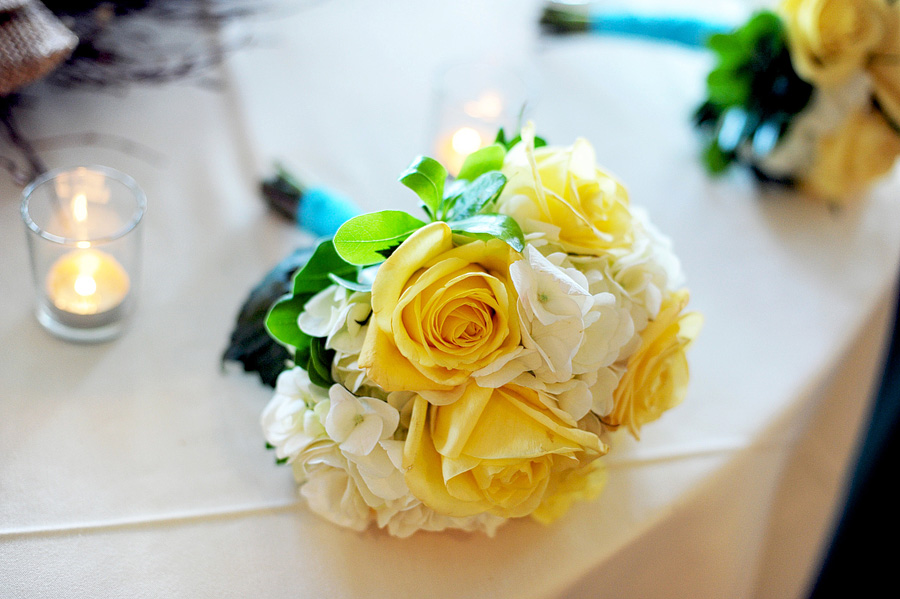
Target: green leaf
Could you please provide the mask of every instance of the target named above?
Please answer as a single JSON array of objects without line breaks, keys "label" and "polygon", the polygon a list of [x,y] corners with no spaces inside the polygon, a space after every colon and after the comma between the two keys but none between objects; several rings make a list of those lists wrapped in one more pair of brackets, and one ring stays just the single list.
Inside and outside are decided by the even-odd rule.
[{"label": "green leaf", "polygon": [[707,41],[707,46],[717,54],[718,58],[718,68],[733,69],[739,69],[748,59],[747,50],[742,43],[740,37],[736,34],[713,34]]},{"label": "green leaf", "polygon": [[717,33],[710,36],[706,42],[707,47],[720,56],[724,56],[743,53],[743,48],[737,35],[733,33]]},{"label": "green leaf", "polygon": [[400,177],[400,181],[419,196],[426,211],[433,220],[437,218],[439,207],[443,198],[444,184],[448,174],[446,169],[437,161],[429,157],[421,156],[414,161]]},{"label": "green leaf", "polygon": [[302,348],[298,349],[295,354],[294,361],[295,365],[307,370],[308,370],[311,353],[310,347],[314,338],[310,337],[310,340],[308,344]]},{"label": "green leaf", "polygon": [[285,296],[273,305],[266,316],[265,323],[266,328],[272,337],[284,345],[296,348],[302,348],[308,346],[311,338],[299,328],[297,321],[299,315],[311,295],[304,294],[302,295],[289,295]]},{"label": "green leaf", "polygon": [[506,152],[505,147],[499,143],[495,143],[478,150],[468,155],[465,159],[457,177],[460,180],[464,180],[473,181],[483,174],[492,171],[501,170]]},{"label": "green leaf", "polygon": [[751,47],[760,39],[764,37],[780,37],[782,30],[782,25],[781,18],[776,14],[770,11],[759,11],[752,16],[736,33],[746,46]]},{"label": "green leaf", "polygon": [[378,263],[385,260],[385,253],[397,247],[415,231],[427,224],[403,211],[386,210],[354,217],[342,225],[334,237],[334,246],[341,258],[352,264],[364,266]]},{"label": "green leaf", "polygon": [[469,185],[470,181],[457,179],[453,179],[446,184],[444,194],[445,195],[442,209],[446,212],[448,212],[451,206],[450,205],[465,189]]},{"label": "green leaf", "polygon": [[723,151],[714,138],[704,150],[702,158],[707,170],[712,174],[721,174],[727,169],[733,160],[733,156]]},{"label": "green leaf", "polygon": [[452,206],[449,217],[453,221],[458,221],[475,215],[497,198],[506,184],[507,180],[503,174],[497,171],[491,171],[481,175],[464,188],[462,193]]},{"label": "green leaf", "polygon": [[327,350],[325,347],[325,338],[314,338],[310,344],[310,357],[308,363],[307,371],[311,382],[325,388],[329,388],[335,382],[331,374],[331,365],[335,354],[335,350]]},{"label": "green leaf", "polygon": [[346,278],[354,278],[359,270],[356,266],[345,261],[338,253],[334,244],[331,239],[326,239],[319,244],[307,263],[294,277],[293,291],[294,295],[308,294],[313,295],[331,285],[330,274],[334,274]]},{"label": "green leaf", "polygon": [[524,248],[524,235],[518,223],[509,216],[496,214],[483,214],[464,219],[459,221],[448,223],[453,232],[480,239],[498,238],[505,242],[518,252],[522,252]]},{"label": "green leaf", "polygon": [[750,96],[751,90],[749,78],[736,71],[722,68],[718,68],[711,71],[707,76],[708,100],[718,107],[739,106],[745,105]]},{"label": "green leaf", "polygon": [[349,290],[359,292],[370,292],[373,286],[370,284],[361,283],[345,279],[332,273],[329,277],[331,281]]},{"label": "green leaf", "polygon": [[[534,145],[535,149],[546,146],[547,144],[546,140],[543,138],[535,135],[534,141]],[[522,136],[518,135],[506,144],[507,150],[511,149],[521,141],[521,137]]]}]

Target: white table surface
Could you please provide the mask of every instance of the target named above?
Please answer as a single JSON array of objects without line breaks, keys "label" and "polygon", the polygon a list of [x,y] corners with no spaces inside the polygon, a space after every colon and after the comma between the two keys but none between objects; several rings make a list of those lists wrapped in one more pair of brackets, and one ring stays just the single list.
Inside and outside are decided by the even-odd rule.
[{"label": "white table surface", "polygon": [[[98,162],[129,172],[148,193],[144,271],[138,312],[123,337],[102,345],[74,345],[52,338],[37,323],[16,185],[0,176],[0,596],[5,597],[642,597],[801,597],[827,536],[878,366],[900,253],[900,178],[892,175],[862,203],[836,214],[803,198],[760,193],[745,172],[708,180],[696,160],[699,144],[687,120],[701,93],[710,58],[701,52],[619,39],[539,39],[536,2],[439,2],[332,0],[231,26],[232,33],[251,32],[256,42],[231,56],[218,91],[180,85],[116,93],[38,89],[20,119],[51,167]],[[253,377],[218,366],[239,305],[256,280],[292,249],[312,240],[265,209],[255,187],[275,159],[354,198],[362,209],[415,209],[415,197],[395,179],[416,154],[429,152],[433,78],[440,65],[479,55],[488,56],[524,71],[537,99],[532,115],[542,135],[561,145],[582,134],[594,143],[599,162],[615,172],[673,241],[688,276],[693,308],[705,313],[706,326],[690,353],[692,381],[686,402],[643,430],[640,444],[621,434],[608,462],[610,482],[598,502],[578,505],[550,528],[526,520],[510,523],[492,540],[479,535],[421,533],[402,541],[375,530],[358,535],[312,516],[300,503],[291,475],[266,449],[257,419],[271,392]],[[68,141],[86,130],[120,136],[141,146],[109,147]],[[745,4],[724,3],[723,15],[746,14]]]}]

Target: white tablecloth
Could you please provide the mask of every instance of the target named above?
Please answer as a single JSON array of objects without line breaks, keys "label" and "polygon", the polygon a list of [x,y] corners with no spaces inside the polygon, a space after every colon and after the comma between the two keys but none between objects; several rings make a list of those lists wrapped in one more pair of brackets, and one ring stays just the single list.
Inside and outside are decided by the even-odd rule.
[{"label": "white tablecloth", "polygon": [[[303,6],[230,27],[254,35],[254,43],[230,56],[219,91],[184,85],[116,92],[61,91],[38,86],[20,118],[51,166],[99,162],[132,174],[148,193],[144,271],[138,312],[126,333],[114,342],[91,346],[68,344],[51,337],[37,325],[17,189],[7,176],[0,183],[0,597],[483,597],[801,597],[827,536],[878,365],[900,252],[900,180],[892,176],[860,203],[836,214],[809,200],[759,191],[745,172],[710,181],[696,160],[699,144],[688,122],[700,97],[710,56],[691,50],[619,39],[541,39],[536,32],[537,3],[436,2],[336,0]],[[706,326],[690,354],[692,381],[686,403],[644,428],[639,445],[622,435],[607,462],[610,482],[598,502],[580,505],[550,527],[523,520],[509,524],[493,539],[467,534],[419,534],[401,541],[375,530],[360,534],[340,529],[311,515],[300,502],[290,473],[266,451],[257,418],[271,393],[254,378],[219,366],[235,314],[249,288],[287,252],[312,240],[265,209],[255,187],[275,159],[354,198],[362,209],[415,209],[415,196],[395,180],[415,155],[430,151],[433,78],[440,65],[481,55],[519,68],[531,83],[538,131],[554,143],[569,144],[580,134],[593,142],[601,162],[626,182],[632,197],[672,239],[687,273],[694,308],[705,313]],[[746,14],[746,6],[725,2],[722,15]],[[91,131],[107,134],[90,143],[72,134]]]}]

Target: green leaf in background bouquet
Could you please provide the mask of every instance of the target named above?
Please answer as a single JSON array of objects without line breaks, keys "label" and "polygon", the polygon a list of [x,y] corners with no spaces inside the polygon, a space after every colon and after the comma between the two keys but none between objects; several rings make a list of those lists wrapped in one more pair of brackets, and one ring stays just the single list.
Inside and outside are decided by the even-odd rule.
[{"label": "green leaf in background bouquet", "polygon": [[453,221],[458,221],[476,215],[495,201],[502,191],[507,181],[506,177],[498,171],[494,170],[483,173],[474,180],[465,185],[458,196],[447,201],[449,205],[447,219]]},{"label": "green leaf in background bouquet", "polygon": [[745,57],[744,46],[740,37],[731,33],[718,33],[709,37],[707,41],[707,47],[717,55],[718,63],[719,68],[730,69],[739,68],[744,61]]},{"label": "green leaf in background bouquet", "polygon": [[[716,64],[707,77],[707,99],[695,114],[695,123],[707,131],[709,141],[703,152],[703,161],[710,173],[716,174],[725,171],[730,164],[749,156],[759,159],[774,149],[781,137],[787,130],[793,117],[804,109],[812,96],[812,86],[800,78],[793,69],[783,23],[777,14],[767,11],[755,13],[743,26],[730,33],[712,35],[706,44],[716,55]],[[742,147],[753,152],[741,152]]]},{"label": "green leaf in background bouquet", "polygon": [[707,75],[707,90],[709,101],[720,109],[735,106],[743,106],[748,102],[751,90],[751,73],[740,70],[721,68],[716,68]]},{"label": "green leaf in background bouquet", "polygon": [[756,13],[741,27],[736,30],[735,34],[741,42],[742,47],[748,47],[759,42],[762,39],[772,39],[783,40],[783,27],[781,19],[778,15],[773,12],[764,10]]},{"label": "green leaf in background bouquet", "polygon": [[334,247],[341,258],[351,264],[363,266],[380,263],[386,259],[394,249],[409,237],[412,233],[427,224],[403,211],[387,210],[358,216],[343,224],[334,236]]},{"label": "green leaf in background bouquet", "polygon": [[523,233],[517,222],[509,216],[497,214],[481,214],[463,220],[447,223],[453,232],[478,239],[486,240],[497,238],[505,242],[518,252],[523,252],[525,243]]},{"label": "green leaf in background bouquet", "polygon": [[416,159],[400,177],[401,182],[416,193],[422,201],[422,206],[433,221],[438,218],[440,204],[443,199],[444,186],[448,173],[444,166],[432,158],[423,156]]},{"label": "green leaf in background bouquet", "polygon": [[708,171],[712,174],[718,174],[724,172],[729,166],[731,162],[731,158],[719,146],[715,138],[708,143],[703,152],[703,162]]},{"label": "green leaf in background bouquet", "polygon": [[495,143],[478,150],[466,157],[456,179],[461,180],[473,181],[482,175],[491,171],[497,171],[501,169],[503,165],[503,161],[506,154],[506,149],[501,143]]}]

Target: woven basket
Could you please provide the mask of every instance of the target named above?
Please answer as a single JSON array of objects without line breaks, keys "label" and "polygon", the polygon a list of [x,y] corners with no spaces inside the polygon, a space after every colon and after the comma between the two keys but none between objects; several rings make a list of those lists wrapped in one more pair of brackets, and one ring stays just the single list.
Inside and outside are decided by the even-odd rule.
[{"label": "woven basket", "polygon": [[4,96],[27,84],[43,77],[68,57],[78,42],[77,37],[69,30],[38,0],[0,0],[0,96]]}]

